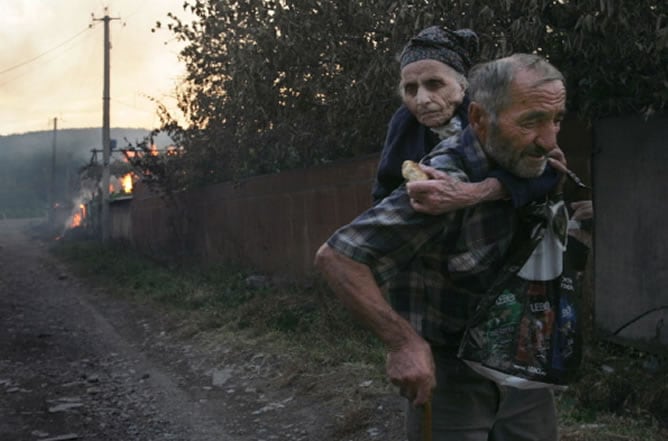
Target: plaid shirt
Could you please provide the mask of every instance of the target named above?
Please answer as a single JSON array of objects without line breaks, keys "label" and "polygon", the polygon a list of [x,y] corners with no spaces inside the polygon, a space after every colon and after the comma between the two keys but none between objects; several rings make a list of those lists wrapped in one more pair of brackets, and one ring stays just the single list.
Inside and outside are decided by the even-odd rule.
[{"label": "plaid shirt", "polygon": [[[510,201],[495,201],[437,216],[418,213],[412,209],[404,184],[384,200],[335,232],[326,243],[337,251],[369,267],[379,285],[385,285],[394,309],[407,319],[420,334],[434,344],[456,347],[468,319],[503,264],[515,230],[516,214]],[[422,162],[467,182],[479,182],[488,175],[490,165],[471,129],[467,128],[461,134],[442,141]]]}]

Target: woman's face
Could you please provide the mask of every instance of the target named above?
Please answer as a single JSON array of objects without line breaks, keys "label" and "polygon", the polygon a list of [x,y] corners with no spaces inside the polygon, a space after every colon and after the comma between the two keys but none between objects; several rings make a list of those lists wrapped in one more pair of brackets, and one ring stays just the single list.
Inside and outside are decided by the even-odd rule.
[{"label": "woman's face", "polygon": [[434,128],[442,126],[449,122],[458,106],[462,103],[464,96],[464,87],[457,78],[458,73],[442,62],[427,59],[414,62],[407,65],[401,70],[401,76],[400,89],[403,102],[420,123],[428,127]]}]

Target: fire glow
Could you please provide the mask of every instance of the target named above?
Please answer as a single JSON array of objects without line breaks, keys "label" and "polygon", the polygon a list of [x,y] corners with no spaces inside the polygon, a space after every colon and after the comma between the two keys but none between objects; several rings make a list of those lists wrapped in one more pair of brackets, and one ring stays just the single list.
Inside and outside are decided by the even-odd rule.
[{"label": "fire glow", "polygon": [[73,228],[78,227],[82,225],[83,221],[86,217],[86,207],[84,204],[80,204],[78,210],[74,213],[73,214],[70,223],[69,228]]},{"label": "fire glow", "polygon": [[127,194],[132,194],[133,190],[134,174],[130,172],[119,178],[113,178],[109,185],[109,193],[112,194],[116,193]]},{"label": "fire glow", "polygon": [[120,179],[122,187],[124,193],[128,194],[132,193],[133,189],[133,178],[132,173],[129,173],[125,175]]}]

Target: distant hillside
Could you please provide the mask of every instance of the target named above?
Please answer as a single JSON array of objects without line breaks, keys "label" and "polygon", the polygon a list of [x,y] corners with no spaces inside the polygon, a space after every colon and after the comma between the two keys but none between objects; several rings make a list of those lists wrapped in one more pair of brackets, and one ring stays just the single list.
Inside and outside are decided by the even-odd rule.
[{"label": "distant hillside", "polygon": [[[50,155],[53,142],[53,130],[31,132],[16,135],[0,136],[0,160],[9,156],[15,158],[30,158],[43,153],[47,149]],[[56,141],[57,153],[66,157],[70,155],[76,158],[89,160],[92,149],[101,149],[102,139],[102,128],[82,128],[80,129],[62,129],[56,131]],[[123,148],[129,143],[135,144],[149,134],[149,130],[132,128],[112,128],[110,132],[111,140],[115,139],[118,148]],[[170,144],[171,140],[164,135],[155,140],[159,148]]]},{"label": "distant hillside", "polygon": [[[0,217],[20,217],[39,214],[46,210],[50,184],[52,157],[53,131],[37,131],[16,135],[0,136]],[[56,157],[54,194],[55,200],[63,200],[68,198],[72,188],[78,180],[78,170],[92,159],[91,149],[101,150],[102,132],[100,128],[83,128],[56,130]],[[143,129],[115,128],[110,131],[111,139],[116,139],[117,149],[143,140],[151,131]],[[155,141],[159,148],[171,145],[171,140],[166,136],[160,136]],[[115,154],[111,159],[121,159],[121,154]],[[98,153],[98,161],[103,158]]]}]

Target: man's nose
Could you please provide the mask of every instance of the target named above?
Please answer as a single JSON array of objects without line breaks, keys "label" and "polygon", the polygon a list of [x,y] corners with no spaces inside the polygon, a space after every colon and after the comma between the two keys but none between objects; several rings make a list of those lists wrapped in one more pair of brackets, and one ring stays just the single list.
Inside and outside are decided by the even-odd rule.
[{"label": "man's nose", "polygon": [[559,131],[559,125],[550,122],[541,127],[536,137],[536,144],[540,147],[547,153],[558,147],[557,139],[557,135]]}]

